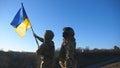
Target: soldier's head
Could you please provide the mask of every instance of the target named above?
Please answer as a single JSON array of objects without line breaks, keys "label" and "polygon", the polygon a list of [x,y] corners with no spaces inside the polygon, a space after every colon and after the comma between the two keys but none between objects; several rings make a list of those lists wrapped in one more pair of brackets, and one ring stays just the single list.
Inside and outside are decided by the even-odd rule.
[{"label": "soldier's head", "polygon": [[44,36],[45,40],[52,40],[54,36],[54,33],[50,30],[46,30]]},{"label": "soldier's head", "polygon": [[73,37],[74,35],[74,30],[70,27],[67,27],[63,28],[64,33],[63,31],[63,37],[66,39],[70,37]]}]

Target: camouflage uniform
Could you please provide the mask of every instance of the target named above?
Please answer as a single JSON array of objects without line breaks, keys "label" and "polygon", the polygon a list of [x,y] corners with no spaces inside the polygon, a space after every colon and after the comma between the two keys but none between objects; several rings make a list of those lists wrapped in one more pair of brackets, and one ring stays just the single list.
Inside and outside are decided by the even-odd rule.
[{"label": "camouflage uniform", "polygon": [[66,27],[62,30],[64,30],[63,35],[64,39],[63,40],[62,46],[60,52],[59,59],[60,59],[59,63],[61,67],[62,68],[76,68],[75,55],[76,41],[75,43],[74,33],[73,29],[69,27]]},{"label": "camouflage uniform", "polygon": [[54,54],[55,50],[54,43],[52,40],[54,36],[53,32],[49,30],[46,30],[44,37],[44,39],[41,38],[37,36],[36,38],[37,38],[41,41],[43,42],[39,48],[38,47],[37,54],[41,56],[41,61],[40,68],[53,68],[53,64]]}]

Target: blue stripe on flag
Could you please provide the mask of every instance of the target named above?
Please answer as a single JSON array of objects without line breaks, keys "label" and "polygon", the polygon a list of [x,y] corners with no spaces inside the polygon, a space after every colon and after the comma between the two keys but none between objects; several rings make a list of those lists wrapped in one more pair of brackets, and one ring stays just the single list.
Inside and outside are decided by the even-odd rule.
[{"label": "blue stripe on flag", "polygon": [[24,19],[23,18],[23,13],[21,8],[20,8],[16,15],[11,23],[12,26],[16,28],[17,28],[17,26],[21,24]]}]

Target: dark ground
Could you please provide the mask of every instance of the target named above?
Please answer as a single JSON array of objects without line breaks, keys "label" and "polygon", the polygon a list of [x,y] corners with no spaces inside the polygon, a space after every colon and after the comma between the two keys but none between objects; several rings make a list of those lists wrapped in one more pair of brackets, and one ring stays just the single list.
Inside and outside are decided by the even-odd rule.
[{"label": "dark ground", "polygon": [[[35,54],[37,53],[25,52],[14,52],[10,51],[8,52],[0,51],[0,68],[39,68],[40,59],[38,55]],[[85,50],[83,51],[79,49],[77,49],[76,52],[77,68],[83,68],[88,67],[95,64],[99,63],[106,62],[112,59],[116,59],[114,58],[120,57],[120,50],[112,50],[114,49],[110,50]],[[57,50],[55,54],[55,60],[54,65],[55,63],[55,68],[59,68],[58,59],[59,50]],[[113,64],[111,63],[107,63],[109,64],[104,64],[104,66],[102,64],[102,67],[105,68],[106,65]],[[100,65],[98,68],[101,67]],[[120,58],[118,58],[119,60]]]}]

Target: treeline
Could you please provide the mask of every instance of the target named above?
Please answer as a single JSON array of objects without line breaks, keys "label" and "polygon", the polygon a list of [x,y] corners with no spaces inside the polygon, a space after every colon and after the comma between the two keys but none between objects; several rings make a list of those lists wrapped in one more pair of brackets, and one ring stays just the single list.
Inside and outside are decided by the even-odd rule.
[{"label": "treeline", "polygon": [[91,50],[90,48],[89,50],[89,47],[84,48],[86,49],[81,48],[77,48],[77,52],[86,53],[120,53],[120,47],[116,46],[112,47],[114,48],[108,49],[101,49],[95,48]]},{"label": "treeline", "polygon": [[[96,48],[91,50],[90,48],[89,50],[89,47],[84,48],[86,49],[78,48],[76,50],[76,56],[75,54],[76,58],[77,65],[78,67],[76,68],[83,68],[89,65],[94,64],[100,62],[106,61],[113,58],[118,57],[120,57],[120,48],[117,46],[115,46],[111,49],[98,49]],[[11,51],[5,52],[1,50],[0,53],[0,68],[39,68],[40,60],[39,56],[37,55],[35,54],[37,53],[25,52],[15,52]],[[58,60],[59,60],[58,56],[59,54],[59,50],[60,49],[56,50],[55,55],[55,63],[54,61],[55,65],[55,68],[59,68]]]},{"label": "treeline", "polygon": [[[89,50],[89,47],[84,48],[86,49],[78,48],[76,51],[76,55],[78,66],[78,68],[83,68],[90,65],[101,62],[107,61],[114,58],[120,57],[120,48],[117,46],[112,47],[114,48],[108,49],[101,49],[95,48],[91,50],[90,48]],[[120,58],[119,59],[120,61]]]}]

